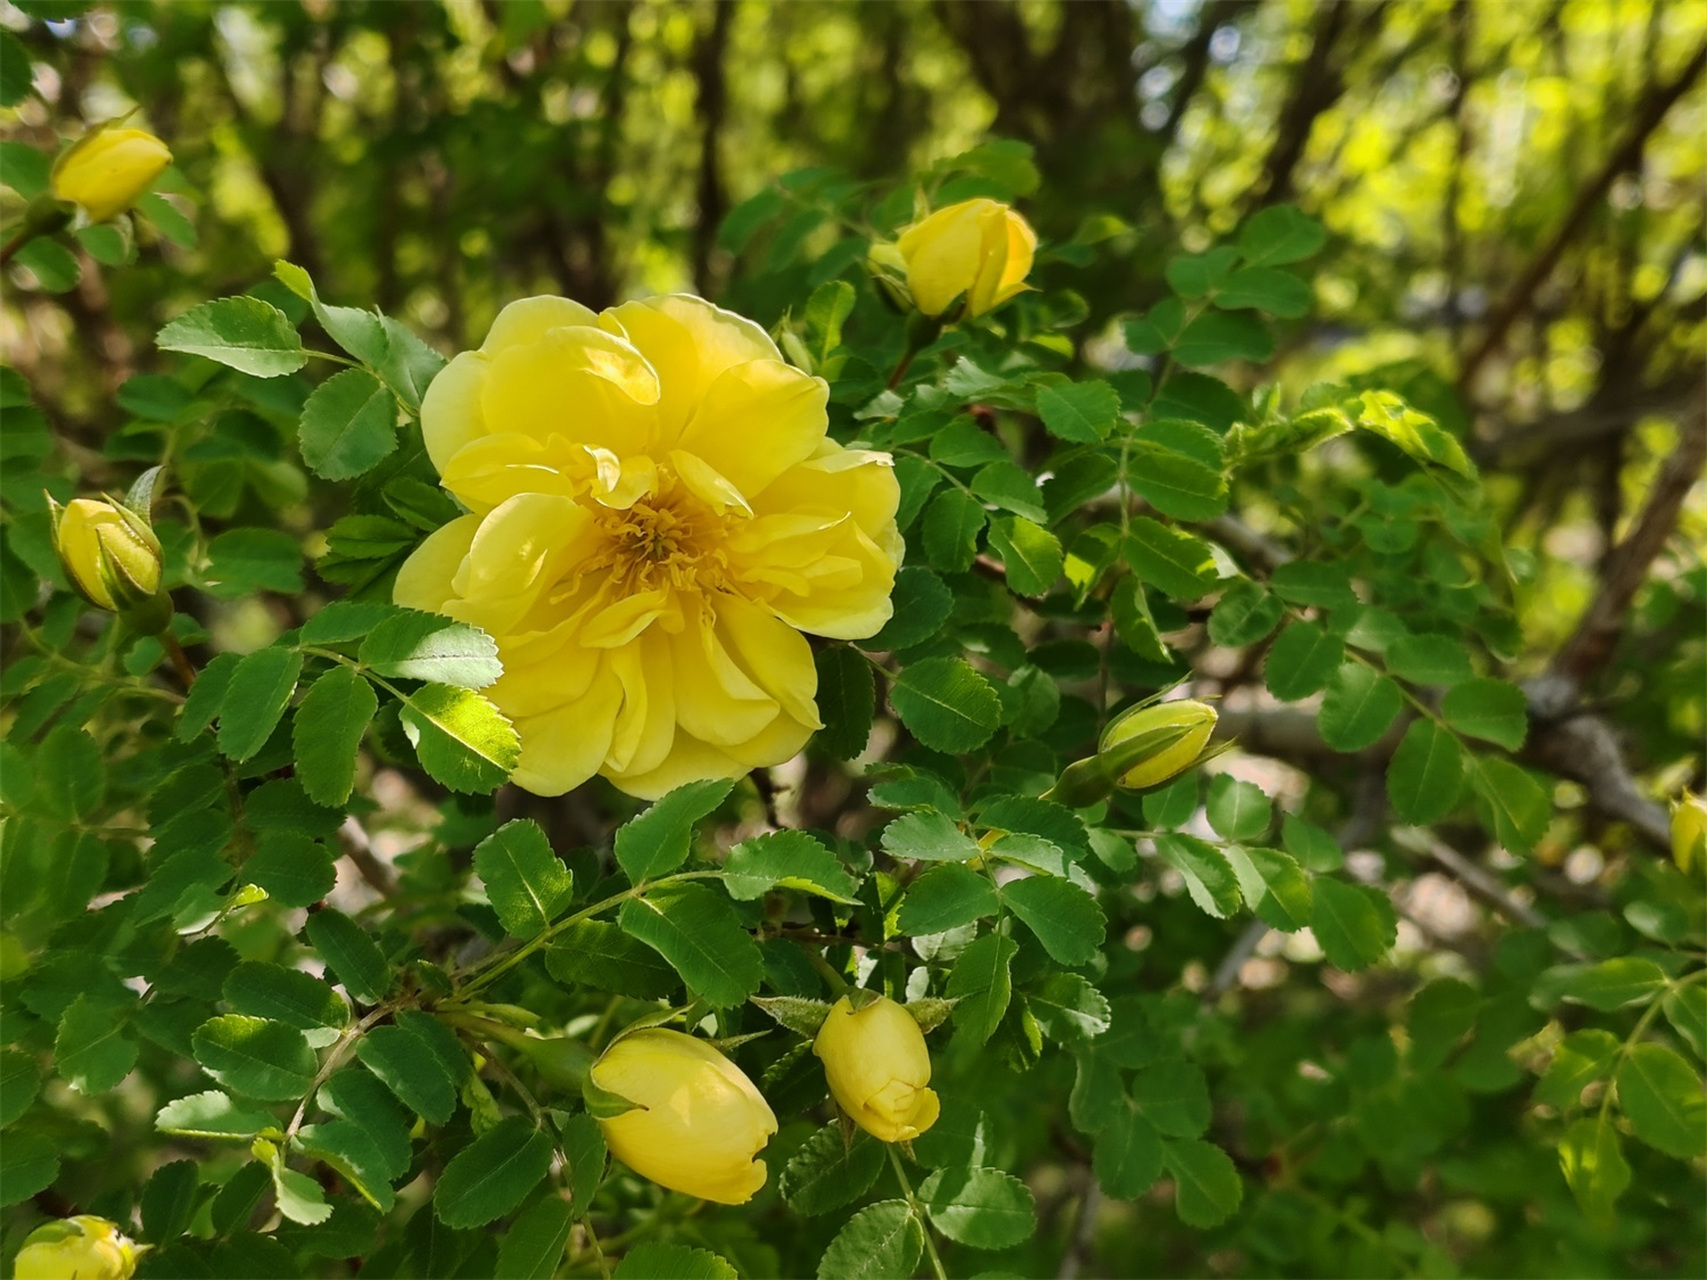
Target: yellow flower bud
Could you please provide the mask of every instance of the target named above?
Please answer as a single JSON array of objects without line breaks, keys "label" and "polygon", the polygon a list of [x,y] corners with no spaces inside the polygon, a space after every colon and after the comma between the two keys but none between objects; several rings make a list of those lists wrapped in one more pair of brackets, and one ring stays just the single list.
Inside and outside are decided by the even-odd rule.
[{"label": "yellow flower bud", "polygon": [[962,296],[965,317],[980,316],[1025,289],[1024,281],[1032,266],[1037,237],[1025,219],[1007,205],[984,197],[945,207],[904,230],[895,245],[905,264],[908,285],[918,310],[930,316],[942,316]]},{"label": "yellow flower bud", "polygon": [[159,593],[162,568],[162,546],[145,519],[127,508],[104,500],[75,499],[62,509],[50,499],[54,517],[54,540],[61,562],[76,588],[93,605],[111,611],[124,611],[149,601]]},{"label": "yellow flower bud", "polygon": [[130,208],[147,191],[171,161],[171,152],[160,139],[144,130],[132,128],[106,128],[87,135],[59,160],[52,175],[52,192],[58,199],[82,205],[92,223],[106,222]]},{"label": "yellow flower bud", "polygon": [[598,1120],[611,1153],[634,1171],[668,1188],[722,1204],[743,1204],[765,1185],[768,1169],[756,1157],[779,1127],[772,1111],[748,1076],[708,1043],[678,1031],[646,1027],[615,1040],[591,1068],[591,1081],[597,1088],[632,1103],[637,1109]]},{"label": "yellow flower bud", "polygon": [[941,1111],[937,1094],[927,1087],[933,1069],[922,1031],[910,1012],[884,996],[856,1011],[845,995],[829,1011],[814,1042],[814,1053],[823,1061],[831,1092],[854,1123],[884,1142],[909,1141],[931,1128]]},{"label": "yellow flower bud", "polygon": [[1098,751],[1118,787],[1139,790],[1157,786],[1197,764],[1217,723],[1217,713],[1210,705],[1194,700],[1177,700],[1133,709],[1114,720],[1104,730]]},{"label": "yellow flower bud", "polygon": [[87,1214],[42,1225],[28,1236],[15,1261],[16,1280],[129,1280],[134,1272],[141,1251],[108,1220]]},{"label": "yellow flower bud", "polygon": [[1707,800],[1685,791],[1681,799],[1673,803],[1671,813],[1671,834],[1674,859],[1679,868],[1688,875],[1698,866],[1707,865]]}]

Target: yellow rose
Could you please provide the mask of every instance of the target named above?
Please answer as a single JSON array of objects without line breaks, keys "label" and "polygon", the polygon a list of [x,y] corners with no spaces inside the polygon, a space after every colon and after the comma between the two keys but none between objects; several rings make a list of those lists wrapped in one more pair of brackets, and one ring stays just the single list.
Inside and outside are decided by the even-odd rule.
[{"label": "yellow rose", "polygon": [[443,484],[470,511],[431,535],[403,566],[394,591],[398,603],[449,615],[482,627],[496,638],[505,674],[487,693],[515,723],[523,746],[515,782],[541,795],[558,795],[601,773],[633,796],[654,797],[693,779],[735,776],[791,758],[818,727],[815,666],[804,632],[845,640],[873,635],[891,615],[890,593],[904,547],[894,520],[899,494],[889,454],[843,448],[826,437],[826,384],[789,366],[760,327],[698,298],[677,295],[624,304],[599,314],[556,296],[525,299],[502,310],[481,349],[456,356],[433,381],[422,405],[422,433]]},{"label": "yellow rose", "polygon": [[1682,797],[1673,803],[1671,811],[1671,834],[1674,859],[1678,867],[1687,874],[1697,865],[1707,865],[1707,801],[1685,790]]},{"label": "yellow rose", "polygon": [[636,1172],[665,1187],[722,1204],[743,1204],[766,1184],[767,1166],[756,1157],[777,1129],[775,1116],[748,1076],[707,1042],[677,1031],[647,1027],[621,1037],[610,1046],[590,1070],[595,1087],[633,1103],[637,1109],[599,1121],[611,1154]]},{"label": "yellow rose", "polygon": [[105,610],[122,611],[152,599],[159,592],[163,549],[145,519],[128,509],[103,500],[76,499],[61,508],[49,498],[54,518],[54,538],[59,557],[74,585],[89,602]]},{"label": "yellow rose", "polygon": [[1099,756],[1118,787],[1136,790],[1157,786],[1197,764],[1218,721],[1216,710],[1204,703],[1192,700],[1178,700],[1137,708],[1118,717],[1105,728],[1099,746]]},{"label": "yellow rose", "polygon": [[919,1024],[906,1009],[884,996],[856,1012],[845,995],[834,1004],[821,1026],[812,1051],[823,1061],[830,1089],[843,1111],[859,1126],[884,1142],[911,1141],[937,1121],[941,1109],[936,1093],[927,1087],[933,1068]]},{"label": "yellow rose", "polygon": [[1024,218],[1007,205],[984,197],[942,208],[902,232],[897,243],[915,305],[925,315],[940,316],[963,294],[966,317],[980,316],[1025,289],[1024,281],[1032,266],[1037,237]]},{"label": "yellow rose", "polygon": [[173,158],[163,141],[144,130],[132,128],[107,128],[88,134],[60,159],[53,172],[51,182],[54,197],[83,206],[93,224],[108,221],[131,207],[152,185]]},{"label": "yellow rose", "polygon": [[108,1220],[88,1215],[80,1215],[40,1226],[28,1236],[15,1261],[15,1280],[130,1280],[141,1251]]}]

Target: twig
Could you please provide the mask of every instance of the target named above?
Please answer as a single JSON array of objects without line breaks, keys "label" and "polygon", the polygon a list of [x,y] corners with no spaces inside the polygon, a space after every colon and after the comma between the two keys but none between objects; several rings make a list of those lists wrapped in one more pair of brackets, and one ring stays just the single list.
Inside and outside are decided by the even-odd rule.
[{"label": "twig", "polygon": [[396,880],[390,868],[373,853],[370,837],[352,814],[346,817],[338,833],[344,851],[365,882],[383,897],[390,897],[396,890]]},{"label": "twig", "polygon": [[1408,851],[1436,862],[1463,885],[1467,891],[1498,911],[1513,923],[1532,928],[1544,928],[1548,922],[1546,917],[1531,907],[1516,900],[1495,877],[1481,866],[1420,828],[1398,828],[1392,832],[1393,842]]}]

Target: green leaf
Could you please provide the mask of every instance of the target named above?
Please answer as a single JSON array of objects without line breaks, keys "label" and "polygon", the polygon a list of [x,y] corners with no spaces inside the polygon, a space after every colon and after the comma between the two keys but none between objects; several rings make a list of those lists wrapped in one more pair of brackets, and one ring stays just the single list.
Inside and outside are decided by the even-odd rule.
[{"label": "green leaf", "polygon": [[226,1094],[217,1090],[209,1090],[177,1099],[160,1108],[155,1120],[155,1127],[162,1132],[187,1137],[241,1139],[254,1137],[266,1129],[277,1127],[279,1122],[270,1112],[242,1109]]},{"label": "green leaf", "polygon": [[236,528],[215,536],[207,547],[208,565],[203,575],[207,593],[223,599],[234,599],[265,590],[294,595],[304,589],[301,571],[303,556],[302,547],[296,537],[280,529]]},{"label": "green leaf", "polygon": [[1201,910],[1218,919],[1225,918],[1238,909],[1241,900],[1237,879],[1231,866],[1222,852],[1204,840],[1184,834],[1167,834],[1155,837],[1155,847],[1159,856],[1183,875],[1190,897]]},{"label": "green leaf", "polygon": [[1399,688],[1393,681],[1358,662],[1348,660],[1342,664],[1330,679],[1317,717],[1318,727],[1329,745],[1339,752],[1355,752],[1370,746],[1381,739],[1403,707],[1403,698]]},{"label": "green leaf", "polygon": [[1546,970],[1534,983],[1530,998],[1537,1007],[1548,1008],[1562,1000],[1607,1012],[1632,1004],[1650,1000],[1668,986],[1667,974],[1653,961],[1639,956],[1619,956],[1595,963],[1559,965]]},{"label": "green leaf", "polygon": [[574,1225],[574,1214],[569,1204],[556,1195],[545,1195],[520,1214],[503,1235],[500,1244],[495,1276],[511,1280],[551,1280],[561,1263]]},{"label": "green leaf", "polygon": [[1662,1010],[1668,1022],[1699,1058],[1707,1059],[1707,989],[1697,984],[1676,987],[1663,998]]},{"label": "green leaf", "polygon": [[365,369],[347,369],[326,380],[310,395],[303,408],[300,426],[300,446],[304,461],[315,474],[332,481],[349,480],[372,469],[396,448],[398,404],[392,391]]},{"label": "green leaf", "polygon": [[1175,256],[1168,261],[1165,267],[1165,276],[1170,286],[1179,297],[1189,300],[1200,299],[1218,288],[1238,259],[1238,251],[1233,246],[1219,246],[1205,253]]},{"label": "green leaf", "polygon": [[1623,1050],[1623,1041],[1609,1032],[1595,1027],[1572,1032],[1560,1042],[1547,1069],[1534,1088],[1534,1099],[1563,1113],[1582,1107],[1582,1091],[1589,1085],[1607,1077],[1618,1063]]},{"label": "green leaf", "polygon": [[1450,687],[1471,678],[1472,672],[1463,642],[1442,635],[1428,634],[1403,636],[1390,646],[1384,656],[1387,667],[1394,675],[1416,684]]},{"label": "green leaf", "polygon": [[692,1248],[684,1245],[658,1242],[645,1242],[633,1246],[615,1267],[613,1274],[616,1280],[739,1280],[736,1268],[720,1256],[707,1250]]},{"label": "green leaf", "polygon": [[270,304],[254,297],[231,297],[206,303],[174,319],[160,330],[156,342],[161,349],[199,355],[257,377],[270,378],[294,372],[305,365],[308,357],[296,330],[284,313]]},{"label": "green leaf", "polygon": [[1176,519],[1191,521],[1210,520],[1225,513],[1228,503],[1228,491],[1225,477],[1219,467],[1168,449],[1156,447],[1141,438],[1133,450],[1128,478],[1130,486],[1157,510]]},{"label": "green leaf", "polygon": [[1212,590],[1217,580],[1213,554],[1209,544],[1196,537],[1167,527],[1147,517],[1139,516],[1130,521],[1124,552],[1128,564],[1140,579],[1153,585],[1174,600],[1194,601]]},{"label": "green leaf", "polygon": [[970,569],[977,553],[977,538],[986,521],[986,510],[974,497],[957,487],[946,489],[931,500],[925,511],[921,526],[922,544],[929,564],[942,572],[959,573]]},{"label": "green leaf", "polygon": [[[320,1107],[360,1134],[366,1141],[360,1148],[363,1163],[371,1163],[376,1171],[374,1181],[382,1185],[405,1172],[411,1163],[410,1115],[396,1099],[395,1092],[370,1072],[349,1067],[335,1073],[320,1089],[316,1099]],[[317,1127],[315,1146],[330,1153],[352,1152],[359,1146],[332,1123]]]},{"label": "green leaf", "polygon": [[233,967],[224,980],[222,991],[226,1001],[236,1012],[270,1019],[304,1031],[326,1028],[342,1028],[348,1024],[349,1010],[344,1000],[323,981],[307,973],[280,965],[257,961],[243,961]]},{"label": "green leaf", "polygon": [[520,759],[520,741],[514,726],[489,700],[472,691],[439,684],[428,684],[408,696],[400,712],[403,729],[426,771],[437,781],[454,791],[485,794],[503,783]]},{"label": "green leaf", "polygon": [[1196,1138],[1208,1128],[1211,1112],[1209,1092],[1202,1070],[1193,1063],[1177,1059],[1158,1063],[1139,1072],[1133,1079],[1131,1091],[1132,1100],[1139,1112],[1161,1135],[1179,1138]]},{"label": "green leaf", "polygon": [[825,1001],[797,996],[754,997],[749,1002],[760,1008],[780,1025],[810,1040],[815,1038],[832,1006]]},{"label": "green leaf", "polygon": [[1384,390],[1363,393],[1357,425],[1383,437],[1419,462],[1440,465],[1466,479],[1475,480],[1478,473],[1457,439],[1424,414],[1410,407],[1396,394]]},{"label": "green leaf", "polygon": [[182,249],[194,249],[198,243],[198,235],[194,225],[179,209],[177,205],[160,193],[151,191],[143,194],[136,202],[135,211],[147,220],[167,241]]},{"label": "green leaf", "polygon": [[[894,614],[879,633],[867,641],[860,642],[860,648],[870,651],[903,650],[934,637],[949,617],[953,604],[953,594],[936,573],[925,567],[912,565],[899,569],[892,598]],[[869,684],[869,668],[866,673]]]},{"label": "green leaf", "polygon": [[478,845],[473,854],[475,869],[486,887],[488,897],[507,934],[525,940],[538,936],[567,906],[572,896],[572,873],[555,854],[543,830],[533,820],[518,819],[505,824]]},{"label": "green leaf", "polygon": [[1469,761],[1471,785],[1483,802],[1484,821],[1503,845],[1514,852],[1527,852],[1545,835],[1552,817],[1553,806],[1549,793],[1525,770],[1504,758],[1472,756]]},{"label": "green leaf", "polygon": [[0,107],[11,108],[24,101],[32,91],[34,70],[30,54],[9,30],[0,34]]},{"label": "green leaf", "polygon": [[701,885],[690,883],[660,887],[643,898],[625,901],[619,915],[621,929],[656,950],[677,970],[690,990],[718,1008],[732,1008],[757,991],[764,975],[762,954],[723,896]]},{"label": "green leaf", "polygon": [[1257,266],[1243,268],[1232,273],[1216,292],[1215,305],[1227,309],[1256,308],[1279,318],[1301,318],[1310,312],[1314,299],[1309,284],[1292,273],[1268,267]]},{"label": "green leaf", "polygon": [[988,877],[960,863],[948,863],[930,868],[908,888],[897,917],[897,926],[906,934],[916,936],[940,933],[995,914],[999,909],[999,898]]},{"label": "green leaf", "polygon": [[382,676],[426,681],[469,689],[485,688],[502,675],[495,639],[477,627],[437,615],[409,610],[390,612],[361,642],[357,660]]},{"label": "green leaf", "polygon": [[781,1173],[779,1187],[782,1197],[795,1212],[809,1216],[827,1213],[859,1198],[873,1185],[886,1165],[884,1145],[863,1132],[857,1133],[851,1142],[845,1141],[840,1126],[831,1123],[812,1134],[791,1158]]},{"label": "green leaf", "polygon": [[785,830],[762,835],[735,845],[723,867],[723,883],[732,897],[743,900],[757,899],[778,885],[850,905],[857,905],[857,884],[830,849],[803,831]]},{"label": "green leaf", "polygon": [[34,1131],[19,1131],[7,1136],[4,1153],[0,1160],[0,1207],[9,1207],[26,1200],[49,1187],[59,1175],[59,1144],[56,1140]]},{"label": "green leaf", "polygon": [[1207,805],[1207,817],[1214,830],[1229,841],[1250,841],[1266,834],[1272,821],[1272,802],[1259,786],[1222,773],[1214,777],[1210,784]]},{"label": "green leaf", "polygon": [[1475,1023],[1484,1003],[1478,991],[1458,979],[1437,979],[1427,984],[1412,997],[1407,1018],[1409,1041],[1408,1057],[1415,1067],[1434,1067],[1444,1062],[1459,1041]]},{"label": "green leaf", "polygon": [[890,1280],[894,1277],[910,1276],[917,1265],[923,1246],[923,1229],[905,1200],[887,1200],[866,1207],[853,1216],[830,1243],[821,1260],[817,1274],[820,1280]]},{"label": "green leaf", "polygon": [[851,760],[863,753],[870,738],[875,708],[874,673],[865,659],[850,645],[837,644],[820,649],[815,656],[817,676],[817,708],[824,727],[813,737],[816,746],[835,759]]},{"label": "green leaf", "polygon": [[34,763],[38,797],[49,812],[69,822],[90,820],[97,813],[104,795],[107,769],[101,751],[91,736],[72,722],[62,721],[48,733],[35,753]]},{"label": "green leaf", "polygon": [[1527,704],[1524,694],[1514,685],[1492,678],[1472,678],[1455,685],[1446,692],[1440,709],[1448,724],[1466,735],[1489,741],[1515,752],[1521,748],[1527,735]]},{"label": "green leaf", "polygon": [[1096,899],[1084,890],[1064,879],[1045,876],[1032,876],[1008,882],[1001,890],[1002,901],[1037,937],[1051,957],[1061,964],[1075,966],[1089,963],[1100,950],[1106,931],[1104,914]]},{"label": "green leaf", "polygon": [[295,832],[269,831],[260,834],[257,851],[244,864],[241,874],[245,881],[259,886],[279,905],[287,907],[308,907],[324,898],[335,886],[336,872],[331,855],[322,844]]},{"label": "green leaf", "polygon": [[667,998],[681,985],[677,974],[655,951],[624,933],[616,924],[585,919],[560,932],[546,953],[547,970],[560,981],[648,1000]]},{"label": "green leaf", "polygon": [[989,537],[991,549],[1002,558],[1009,586],[1017,595],[1040,596],[1046,593],[1060,577],[1064,563],[1063,551],[1055,535],[1037,524],[1022,517],[1002,517],[991,521]]},{"label": "green leaf", "polygon": [[378,944],[370,934],[348,916],[332,908],[326,908],[311,914],[306,922],[305,931],[309,941],[338,979],[355,999],[368,1004],[377,1003],[390,987],[391,968]]},{"label": "green leaf", "polygon": [[1619,1106],[1638,1138],[1656,1149],[1681,1160],[1693,1160],[1707,1153],[1707,1103],[1700,1078],[1682,1057],[1661,1044],[1646,1042],[1632,1046],[1618,1070],[1616,1079]]},{"label": "green leaf", "polygon": [[313,1085],[317,1066],[314,1054],[302,1032],[278,1022],[233,1013],[216,1017],[199,1026],[191,1037],[196,1060],[217,1082],[240,1094],[266,1102],[303,1098]]},{"label": "green leaf", "polygon": [[1004,460],[983,466],[971,479],[969,487],[976,496],[996,507],[1041,523],[1047,520],[1047,512],[1035,481],[1029,473],[1010,460]]},{"label": "green leaf", "polygon": [[1049,975],[1037,989],[1026,993],[1026,1004],[1048,1037],[1058,1043],[1076,1043],[1096,1038],[1107,1031],[1111,1023],[1111,1010],[1107,998],[1086,979],[1077,974],[1056,972]]},{"label": "green leaf", "polygon": [[240,655],[228,652],[218,654],[201,670],[186,696],[174,735],[179,742],[191,741],[206,729],[219,714],[233,673],[242,659]]},{"label": "green leaf", "polygon": [[948,996],[958,1000],[954,1013],[954,1020],[959,1033],[978,1045],[986,1043],[1006,1012],[1012,994],[1010,964],[1019,947],[1011,939],[992,933],[977,938],[964,949],[954,963],[948,982]]},{"label": "green leaf", "polygon": [[356,1042],[356,1055],[403,1103],[430,1123],[442,1125],[448,1122],[456,1107],[458,1084],[451,1072],[420,1036],[400,1025],[383,1025],[371,1029]]},{"label": "green leaf", "polygon": [[1562,1172],[1586,1219],[1603,1228],[1611,1225],[1613,1205],[1630,1184],[1631,1172],[1623,1154],[1621,1141],[1615,1129],[1603,1115],[1596,1119],[1581,1119],[1572,1124],[1558,1148]]},{"label": "green leaf", "polygon": [[670,792],[618,829],[615,838],[615,857],[633,883],[638,884],[678,868],[687,857],[694,825],[715,811],[733,789],[733,780],[715,778],[689,783]]},{"label": "green leaf", "polygon": [[66,246],[57,240],[47,237],[37,237],[26,242],[14,253],[13,261],[31,272],[43,290],[53,293],[65,293],[76,287],[81,277],[79,261]]},{"label": "green leaf", "polygon": [[1243,359],[1258,362],[1266,361],[1274,352],[1274,336],[1260,320],[1246,314],[1207,311],[1190,322],[1173,345],[1173,355],[1182,364],[1192,367],[1203,367],[1234,359]]},{"label": "green leaf", "polygon": [[1311,928],[1328,961],[1340,969],[1353,971],[1378,962],[1385,957],[1397,939],[1397,913],[1385,892],[1369,886],[1352,884],[1323,875],[1314,880]]},{"label": "green leaf", "polygon": [[220,751],[231,760],[241,762],[255,755],[266,742],[280,721],[294,691],[303,666],[303,655],[289,648],[271,647],[248,654],[240,660],[233,671],[225,696],[221,701],[218,740]]},{"label": "green leaf", "polygon": [[353,670],[340,664],[320,675],[299,703],[293,722],[293,745],[297,779],[312,800],[327,807],[341,807],[347,802],[354,785],[357,751],[378,706],[378,700],[367,680]]},{"label": "green leaf", "polygon": [[1279,566],[1270,577],[1270,587],[1283,599],[1292,604],[1334,609],[1351,609],[1358,605],[1358,599],[1352,588],[1348,571],[1342,564],[1303,560],[1293,560]]},{"label": "green leaf", "polygon": [[1235,872],[1241,894],[1258,918],[1273,928],[1289,933],[1310,925],[1313,907],[1312,881],[1291,857],[1278,851],[1259,847],[1235,846],[1225,848],[1225,856]]},{"label": "green leaf", "polygon": [[39,1093],[41,1082],[34,1060],[28,1055],[14,1048],[0,1049],[0,1128],[8,1126],[24,1114]]},{"label": "green leaf", "polygon": [[889,698],[902,723],[928,748],[946,753],[963,753],[977,750],[989,740],[1001,723],[1001,700],[989,682],[968,664],[960,659],[937,657],[910,664],[892,684]]},{"label": "green leaf", "polygon": [[1444,817],[1456,807],[1464,789],[1464,752],[1456,736],[1425,717],[1411,722],[1389,765],[1387,776],[1387,791],[1395,812],[1406,822],[1421,825],[1435,822]]},{"label": "green leaf", "polygon": [[1270,692],[1283,701],[1296,701],[1321,690],[1340,667],[1344,656],[1344,644],[1340,638],[1327,633],[1313,623],[1300,621],[1288,625],[1271,646],[1265,664],[1265,682]]},{"label": "green leaf", "polygon": [[1120,400],[1113,387],[1100,379],[1041,388],[1036,395],[1037,410],[1046,430],[1059,439],[1080,443],[1095,443],[1107,438],[1120,419]]},{"label": "green leaf", "polygon": [[301,1172],[285,1167],[283,1149],[275,1148],[269,1164],[275,1191],[275,1201],[279,1212],[287,1220],[312,1227],[324,1222],[331,1216],[332,1211],[319,1184]]},{"label": "green leaf", "polygon": [[54,1048],[55,1065],[60,1076],[86,1096],[113,1090],[130,1072],[138,1056],[138,1045],[122,1035],[124,1024],[108,1005],[85,994],[78,997],[61,1016]]},{"label": "green leaf", "polygon": [[950,817],[936,810],[920,810],[904,814],[888,824],[880,838],[881,847],[894,858],[946,862],[965,862],[980,855],[981,850],[977,842],[963,832]]},{"label": "green leaf", "polygon": [[197,1164],[192,1160],[179,1160],[160,1166],[150,1177],[140,1197],[140,1208],[145,1238],[153,1242],[163,1243],[176,1238],[187,1230],[199,1200],[200,1180]]},{"label": "green leaf", "polygon": [[1241,1203],[1243,1191],[1242,1181],[1232,1161],[1221,1148],[1199,1140],[1177,1140],[1163,1143],[1162,1160],[1176,1184],[1175,1210],[1183,1223],[1201,1229],[1216,1226],[1232,1215]]},{"label": "green leaf", "polygon": [[1237,244],[1241,258],[1248,266],[1281,265],[1302,260],[1316,254],[1326,242],[1326,234],[1320,225],[1292,205],[1276,204],[1262,209],[1247,220],[1241,229]]},{"label": "green leaf", "polygon": [[549,1170],[553,1152],[551,1139],[524,1116],[508,1116],[453,1157],[436,1183],[432,1202],[438,1218],[447,1226],[464,1229],[482,1226],[515,1209],[539,1184]]},{"label": "green leaf", "polygon": [[917,1197],[938,1230],[945,1236],[960,1243],[983,1249],[1004,1249],[1030,1238],[1037,1230],[1035,1204],[1030,1190],[1018,1178],[998,1169],[953,1167],[936,1170],[918,1186]]},{"label": "green leaf", "polygon": [[1130,1103],[1121,1098],[1112,1116],[1095,1137],[1093,1153],[1093,1171],[1104,1193],[1114,1199],[1135,1199],[1149,1189],[1161,1175],[1163,1163],[1162,1141],[1155,1129]]}]

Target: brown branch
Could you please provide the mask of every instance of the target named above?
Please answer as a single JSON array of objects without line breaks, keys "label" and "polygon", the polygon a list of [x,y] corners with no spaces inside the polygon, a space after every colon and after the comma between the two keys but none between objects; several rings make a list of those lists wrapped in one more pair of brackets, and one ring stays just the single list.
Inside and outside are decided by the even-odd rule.
[{"label": "brown branch", "polygon": [[702,295],[713,296],[711,265],[718,228],[726,211],[727,202],[718,151],[728,102],[725,60],[736,4],[729,2],[714,4],[711,23],[696,42],[692,54],[692,66],[697,85],[697,113],[703,129],[697,179],[697,215],[692,238],[692,276]]},{"label": "brown branch", "polygon": [[1566,217],[1491,316],[1480,341],[1465,360],[1459,379],[1461,388],[1469,384],[1482,365],[1504,342],[1513,324],[1528,307],[1535,293],[1552,273],[1565,252],[1618,177],[1639,167],[1647,140],[1707,66],[1707,42],[1703,44],[1672,81],[1654,86],[1635,107],[1629,129],[1598,172],[1579,192]]},{"label": "brown branch", "polygon": [[[1352,16],[1360,7],[1350,3],[1329,3],[1320,6],[1310,51],[1294,77],[1292,96],[1278,117],[1276,137],[1264,164],[1258,207],[1285,200],[1291,195],[1293,173],[1304,152],[1317,119],[1343,95],[1346,87],[1342,66],[1335,64],[1334,53],[1343,36],[1349,33]],[[1374,5],[1366,12],[1362,26],[1366,33],[1379,22],[1385,2]]]},{"label": "brown branch", "polygon": [[1549,921],[1540,912],[1514,898],[1496,876],[1455,849],[1420,828],[1400,828],[1393,832],[1394,842],[1405,850],[1435,862],[1471,894],[1493,908],[1513,923],[1531,928],[1544,928]]}]

